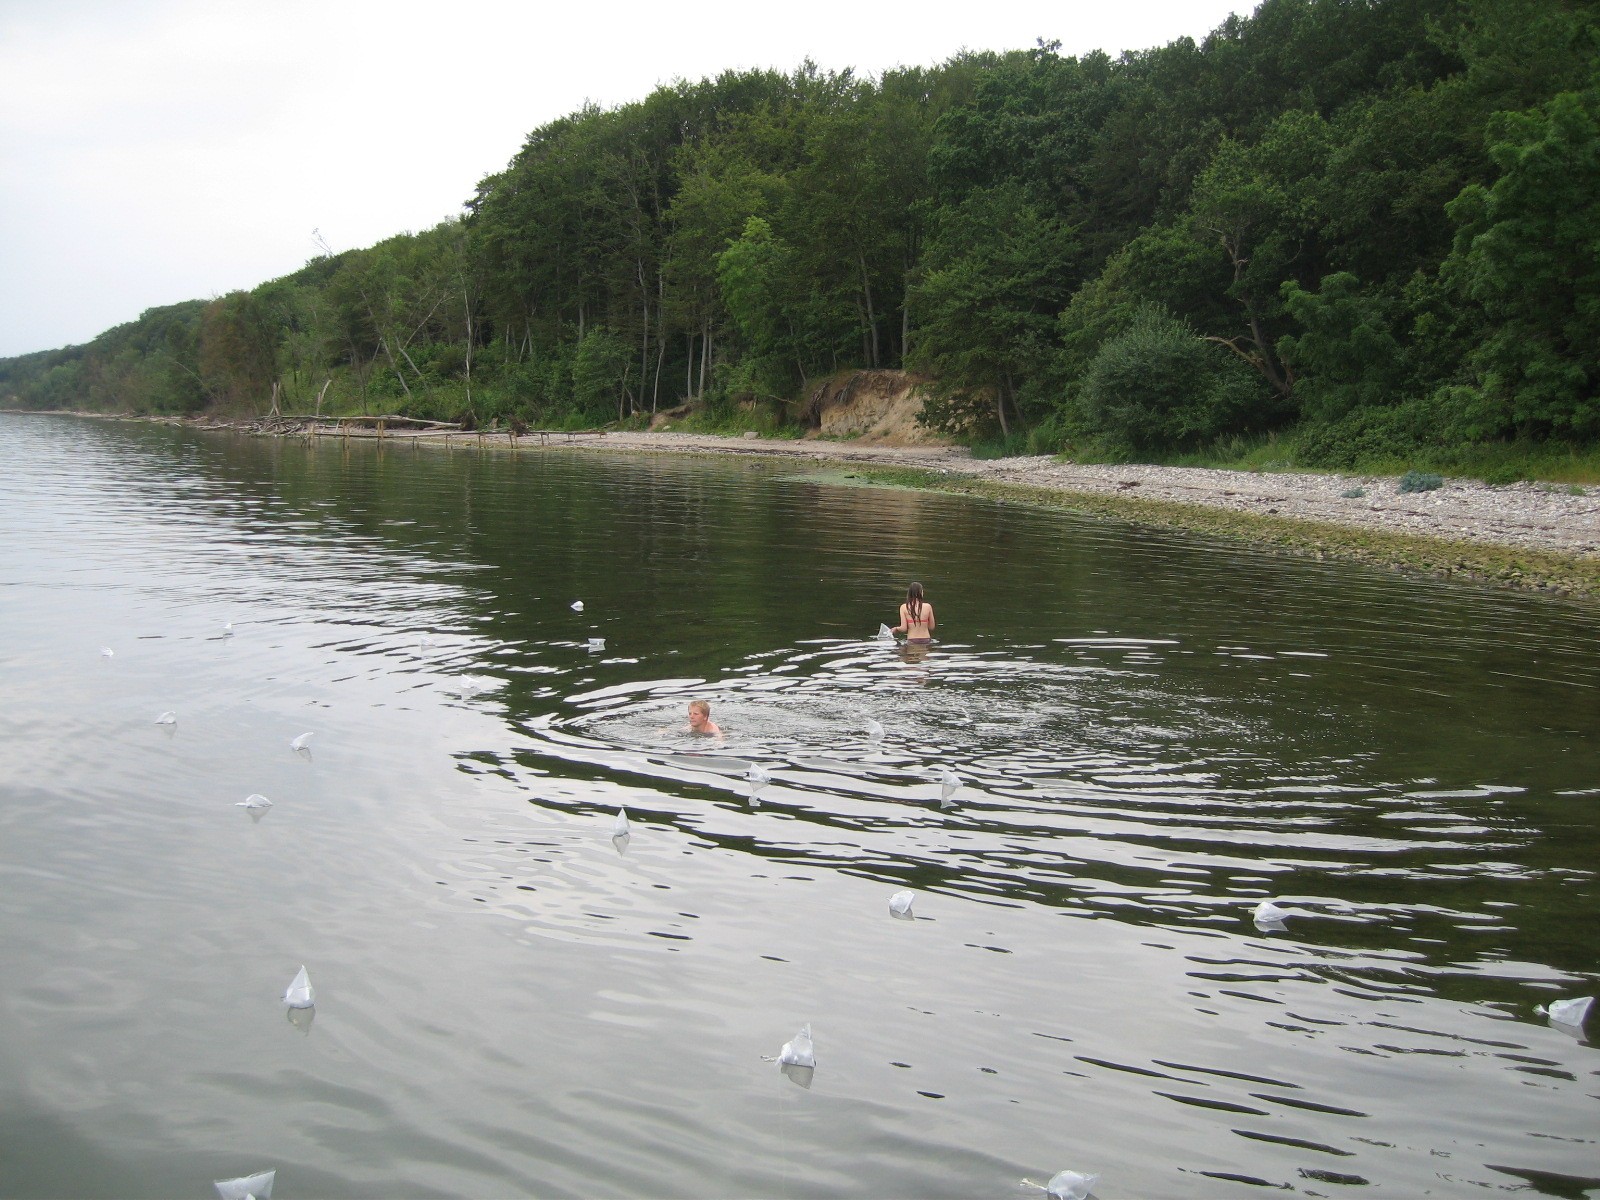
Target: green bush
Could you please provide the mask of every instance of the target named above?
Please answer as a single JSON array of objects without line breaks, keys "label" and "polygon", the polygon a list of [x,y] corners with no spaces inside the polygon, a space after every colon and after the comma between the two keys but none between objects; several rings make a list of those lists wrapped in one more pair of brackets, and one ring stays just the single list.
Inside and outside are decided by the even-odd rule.
[{"label": "green bush", "polygon": [[1417,458],[1437,448],[1442,433],[1436,405],[1428,401],[1414,401],[1403,405],[1355,409],[1336,419],[1307,421],[1297,429],[1298,457],[1305,465],[1332,469],[1370,468]]},{"label": "green bush", "polygon": [[1007,436],[991,438],[976,442],[969,447],[973,458],[987,460],[1020,456],[1030,452],[1030,435],[1018,430]]},{"label": "green bush", "polygon": [[1439,489],[1444,482],[1440,475],[1413,470],[1406,472],[1399,482],[1398,491],[1404,493],[1424,492]]},{"label": "green bush", "polygon": [[1198,338],[1189,326],[1151,305],[1141,310],[1125,332],[1104,342],[1083,377],[1079,401],[1086,428],[1110,447],[1124,447],[1140,454],[1193,446],[1249,425],[1252,416],[1266,408],[1261,380],[1226,349]]}]

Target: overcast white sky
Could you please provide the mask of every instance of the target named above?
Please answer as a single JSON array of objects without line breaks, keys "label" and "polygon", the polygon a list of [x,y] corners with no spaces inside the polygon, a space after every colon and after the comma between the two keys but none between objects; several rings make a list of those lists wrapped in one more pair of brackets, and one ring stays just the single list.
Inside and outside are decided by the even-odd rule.
[{"label": "overcast white sky", "polygon": [[314,228],[337,250],[366,246],[395,233],[423,229],[459,212],[481,178],[504,167],[531,130],[592,100],[607,108],[645,97],[657,84],[754,66],[792,70],[808,55],[823,68],[873,74],[897,65],[934,65],[961,50],[1028,48],[1038,39],[1061,41],[1064,54],[1138,49],[1208,32],[1254,4],[1223,0],[929,0],[914,6],[823,0],[768,6],[733,0],[572,3],[504,0],[0,0],[0,357],[80,342],[153,306],[218,295],[288,273],[316,255]]}]

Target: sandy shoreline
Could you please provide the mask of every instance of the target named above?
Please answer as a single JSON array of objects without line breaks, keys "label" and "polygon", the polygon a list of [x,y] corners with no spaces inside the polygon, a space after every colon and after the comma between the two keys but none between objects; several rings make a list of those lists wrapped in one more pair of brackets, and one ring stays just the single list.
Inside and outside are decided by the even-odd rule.
[{"label": "sandy shoreline", "polygon": [[[1500,486],[1453,478],[1434,491],[1400,493],[1396,477],[1295,473],[1260,473],[1139,465],[1114,466],[1065,463],[1043,456],[978,461],[962,447],[637,432],[607,432],[603,434],[518,438],[517,453],[683,453],[707,456],[755,456],[803,463],[819,469],[843,464],[867,481],[897,482],[1213,534],[1289,552],[1362,561],[1501,585],[1600,599],[1600,487],[1575,489],[1563,485],[1523,482]],[[454,449],[512,447],[506,434],[424,434],[388,431],[385,440]],[[263,430],[253,423],[200,423],[199,428],[240,428],[294,435],[304,428]],[[348,437],[377,437],[363,430]]]}]

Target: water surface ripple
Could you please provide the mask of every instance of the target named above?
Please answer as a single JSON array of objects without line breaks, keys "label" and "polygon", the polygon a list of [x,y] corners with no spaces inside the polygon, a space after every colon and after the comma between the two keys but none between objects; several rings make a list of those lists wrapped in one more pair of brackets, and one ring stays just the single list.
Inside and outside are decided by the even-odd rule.
[{"label": "water surface ripple", "polygon": [[[1594,1045],[1547,1024],[1534,1006],[1600,990],[1600,620],[1592,609],[1248,552],[1199,539],[911,492],[834,486],[778,466],[552,453],[515,457],[289,443],[61,418],[0,416],[0,950],[0,1197],[202,1195],[211,1181],[276,1167],[279,1196],[1015,1196],[1064,1167],[1100,1173],[1097,1196],[1228,1197],[1265,1187],[1312,1195],[1581,1195],[1600,1187],[1600,1060]],[[927,654],[873,640],[911,577],[927,583],[942,635]],[[765,1060],[809,1021],[819,1066],[803,1087]],[[317,1008],[290,1021],[278,998],[305,963]],[[686,733],[688,699],[710,699],[723,739]],[[892,920],[886,901],[902,887],[917,893],[911,920]],[[1291,910],[1282,929],[1250,919],[1264,898]]]}]

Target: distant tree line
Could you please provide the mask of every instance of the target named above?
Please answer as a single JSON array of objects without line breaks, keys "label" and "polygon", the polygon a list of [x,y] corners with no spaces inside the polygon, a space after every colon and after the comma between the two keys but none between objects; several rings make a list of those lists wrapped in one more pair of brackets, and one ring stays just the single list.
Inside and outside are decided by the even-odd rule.
[{"label": "distant tree line", "polygon": [[1250,18],[1231,18],[1208,37],[1132,54],[1063,57],[1052,44],[858,78],[853,73],[752,71],[666,86],[620,109],[586,108],[536,129],[507,168],[482,180],[460,219],[359,250],[325,253],[294,274],[225,297],[151,310],[88,344],[0,361],[0,403],[160,412],[371,411],[577,424],[625,419],[694,399],[715,407],[742,398],[799,399],[816,378],[847,368],[907,367],[932,381],[926,420],[973,437],[1026,437],[1036,450],[1083,444],[1126,455],[1160,453],[1292,426],[1310,458],[1332,465],[1432,444],[1518,438],[1593,443],[1600,432],[1600,15],[1593,0],[1266,0]]}]

